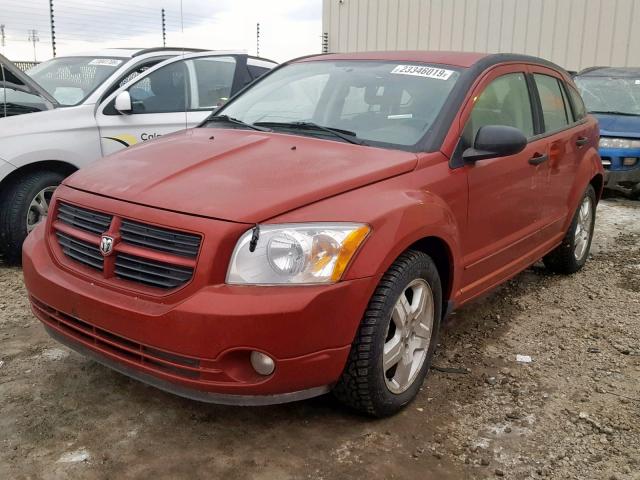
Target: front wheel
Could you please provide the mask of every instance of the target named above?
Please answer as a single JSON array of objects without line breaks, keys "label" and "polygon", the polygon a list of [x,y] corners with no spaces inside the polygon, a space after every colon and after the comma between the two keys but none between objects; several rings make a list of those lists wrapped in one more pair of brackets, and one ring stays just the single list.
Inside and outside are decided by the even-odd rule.
[{"label": "front wheel", "polygon": [[65,176],[61,173],[49,171],[39,171],[24,175],[14,180],[7,188],[0,199],[0,248],[6,261],[11,264],[18,264],[21,259],[22,244],[28,233],[47,217],[50,202],[54,192]]},{"label": "front wheel", "polygon": [[393,415],[415,398],[429,370],[439,330],[442,308],[442,290],[438,272],[432,259],[424,253],[410,250],[399,257],[384,275],[372,297],[360,325],[351,349],[350,355],[342,375],[332,392],[340,401],[361,412],[378,417]]},{"label": "front wheel", "polygon": [[584,265],[588,257],[592,240],[595,223],[596,203],[596,195],[593,186],[589,185],[583,196],[569,228],[561,244],[543,258],[544,265],[553,272],[565,274],[571,274],[580,270]]}]

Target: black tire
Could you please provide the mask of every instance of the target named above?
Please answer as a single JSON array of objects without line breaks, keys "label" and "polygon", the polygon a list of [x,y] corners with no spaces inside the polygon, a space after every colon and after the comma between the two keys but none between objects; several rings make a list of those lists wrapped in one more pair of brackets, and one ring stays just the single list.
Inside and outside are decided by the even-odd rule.
[{"label": "black tire", "polygon": [[[548,269],[556,273],[565,274],[572,274],[580,270],[584,265],[588,258],[594,230],[595,222],[597,200],[595,191],[593,186],[589,185],[586,190],[577,208],[569,228],[561,244],[543,258],[543,262]],[[591,222],[586,250],[584,254],[578,259],[574,253],[576,248],[576,244],[575,240],[581,206],[588,197],[591,201]]]},{"label": "black tire", "polygon": [[12,180],[0,197],[0,249],[6,262],[10,264],[19,264],[21,260],[22,245],[27,235],[27,216],[31,202],[39,192],[49,187],[57,187],[65,177],[62,173],[50,171],[38,171],[25,174]]},{"label": "black tire", "polygon": [[[370,301],[355,337],[346,365],[340,379],[333,389],[333,394],[344,404],[368,415],[382,417],[395,414],[413,400],[419,391],[430,368],[442,316],[442,289],[439,275],[433,260],[426,254],[418,251],[410,250],[401,255],[383,276]],[[398,299],[410,283],[417,279],[424,279],[428,284],[433,295],[434,314],[432,332],[426,357],[411,386],[403,393],[392,393],[386,384],[383,366],[383,350],[391,320],[392,311]]]},{"label": "black tire", "polygon": [[640,183],[638,183],[632,188],[631,193],[630,195],[631,199],[638,200],[640,200]]}]

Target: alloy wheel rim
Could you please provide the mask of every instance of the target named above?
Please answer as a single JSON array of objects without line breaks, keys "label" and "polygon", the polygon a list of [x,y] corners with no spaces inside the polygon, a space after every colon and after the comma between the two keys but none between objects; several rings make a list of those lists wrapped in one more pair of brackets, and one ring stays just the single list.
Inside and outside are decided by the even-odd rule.
[{"label": "alloy wheel rim", "polygon": [[415,279],[407,285],[397,300],[393,308],[383,350],[383,369],[386,386],[393,394],[399,394],[409,389],[416,379],[426,359],[432,335],[434,319],[434,302],[432,290],[427,282],[423,279]]},{"label": "alloy wheel rim", "polygon": [[56,188],[55,186],[50,186],[43,189],[35,195],[29,206],[27,214],[26,223],[27,232],[31,232],[35,227],[47,217],[51,198]]},{"label": "alloy wheel rim", "polygon": [[591,198],[585,197],[579,209],[576,230],[574,236],[574,256],[577,261],[581,261],[585,255],[587,251],[592,230],[593,217],[592,212],[593,208]]}]

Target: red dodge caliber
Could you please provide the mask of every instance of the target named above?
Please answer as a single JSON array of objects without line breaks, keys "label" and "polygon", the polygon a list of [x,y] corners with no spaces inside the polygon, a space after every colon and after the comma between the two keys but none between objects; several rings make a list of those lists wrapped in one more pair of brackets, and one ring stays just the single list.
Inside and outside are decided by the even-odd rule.
[{"label": "red dodge caliber", "polygon": [[24,275],[34,313],[55,339],[127,375],[182,396],[204,401],[244,405],[278,403],[306,398],[332,391],[343,402],[369,415],[382,416],[395,413],[415,397],[429,369],[441,322],[452,309],[480,296],[542,258],[549,270],[573,274],[587,261],[604,176],[597,151],[599,133],[566,71],[546,61],[526,56],[431,52],[387,52],[314,56],[291,61],[258,80],[199,126],[124,150],[73,175],[56,191],[47,222],[32,232],[24,245]]}]

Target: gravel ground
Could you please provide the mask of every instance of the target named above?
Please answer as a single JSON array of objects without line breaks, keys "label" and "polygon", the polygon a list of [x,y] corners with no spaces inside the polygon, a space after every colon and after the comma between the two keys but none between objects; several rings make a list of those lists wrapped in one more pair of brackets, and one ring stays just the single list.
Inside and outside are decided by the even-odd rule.
[{"label": "gravel ground", "polygon": [[[592,257],[583,271],[571,277],[553,276],[538,264],[482,300],[457,311],[443,331],[435,366],[456,368],[462,374],[433,371],[416,401],[396,417],[377,421],[359,417],[341,408],[329,397],[274,407],[240,408],[201,404],[170,395],[121,376],[52,342],[29,312],[20,269],[0,266],[0,478],[157,478],[294,479],[375,478],[468,479],[497,478],[640,480],[640,203],[610,198],[600,204]],[[516,354],[531,356],[532,363],[517,363]]]}]

